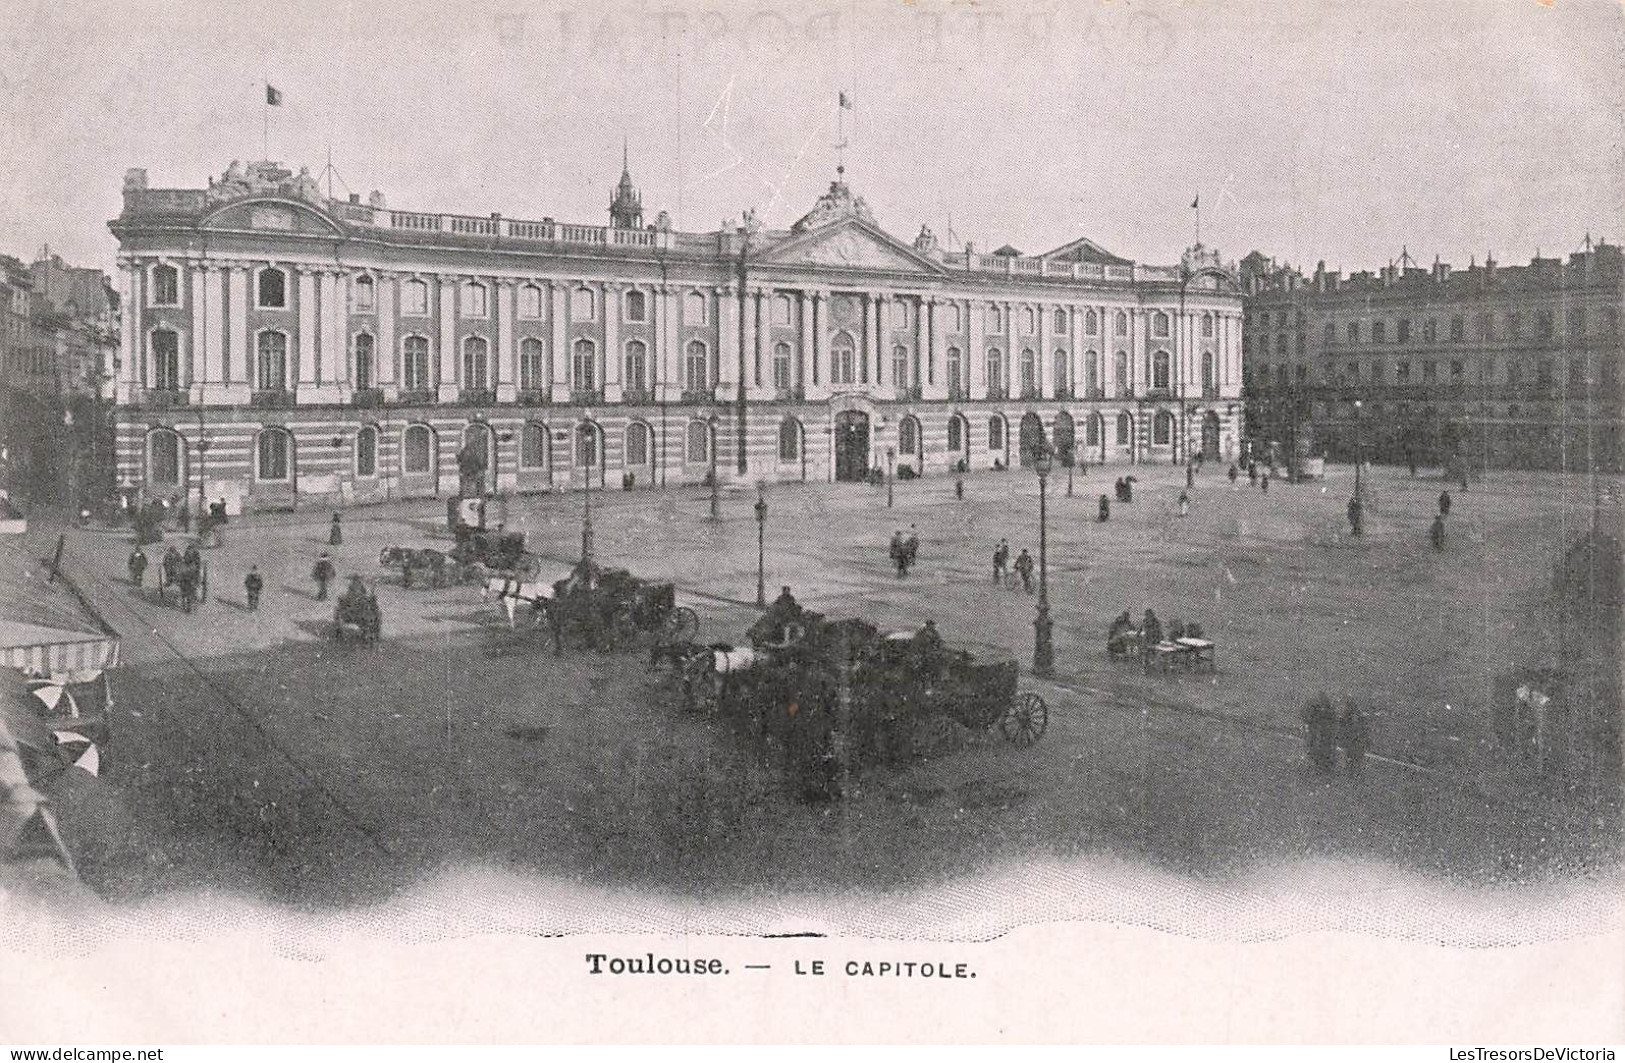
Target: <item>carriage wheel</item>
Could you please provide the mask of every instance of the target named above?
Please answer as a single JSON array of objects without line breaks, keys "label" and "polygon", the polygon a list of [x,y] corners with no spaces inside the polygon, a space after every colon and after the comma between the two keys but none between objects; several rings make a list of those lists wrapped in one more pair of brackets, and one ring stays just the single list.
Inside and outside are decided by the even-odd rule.
[{"label": "carriage wheel", "polygon": [[1043,698],[1035,692],[1027,691],[1018,694],[999,720],[1000,729],[1006,739],[1019,748],[1026,748],[1036,743],[1046,731],[1049,719],[1047,704]]},{"label": "carriage wheel", "polygon": [[672,642],[694,641],[697,639],[699,623],[696,612],[691,607],[677,607],[667,619],[665,633],[667,641]]}]

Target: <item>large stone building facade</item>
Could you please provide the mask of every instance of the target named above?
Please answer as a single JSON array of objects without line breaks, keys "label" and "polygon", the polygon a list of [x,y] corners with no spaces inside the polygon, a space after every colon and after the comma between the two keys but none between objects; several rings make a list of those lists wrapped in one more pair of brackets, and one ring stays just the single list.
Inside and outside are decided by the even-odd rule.
[{"label": "large stone building facade", "polygon": [[705,234],[673,231],[664,213],[647,226],[630,175],[624,171],[604,226],[389,210],[382,196],[329,200],[311,179],[267,163],[233,166],[205,189],[150,189],[141,169],[127,175],[122,215],[113,221],[126,307],[117,380],[119,480],[130,492],[222,498],[235,510],[449,495],[474,487],[507,494],[606,484],[659,487],[720,481],[853,481],[894,464],[901,475],[1023,465],[1040,439],[1089,464],[1222,458],[1236,452],[1241,428],[1241,299],[1233,270],[1199,246],[1177,266],[1140,266],[1080,239],[1039,257],[944,250],[926,228],[910,243],[888,235],[841,177],[790,230],[764,230],[752,218]]},{"label": "large stone building facade", "polygon": [[1362,448],[1367,457],[1385,461],[1619,471],[1621,423],[1619,367],[1625,355],[1619,312],[1625,300],[1625,260],[1618,245],[1588,239],[1583,248],[1565,259],[1535,257],[1528,266],[1501,267],[1491,257],[1462,271],[1438,261],[1429,269],[1402,262],[1345,277],[1318,267],[1313,275],[1277,266],[1256,251],[1242,261],[1241,280],[1246,293],[1245,388],[1254,442],[1276,441],[1290,452],[1299,438],[1313,437],[1312,447],[1347,460]]}]

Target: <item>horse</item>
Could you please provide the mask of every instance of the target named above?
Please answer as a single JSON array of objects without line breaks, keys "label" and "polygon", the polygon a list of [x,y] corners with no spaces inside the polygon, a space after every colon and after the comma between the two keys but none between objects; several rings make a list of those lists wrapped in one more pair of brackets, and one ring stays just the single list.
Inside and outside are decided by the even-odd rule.
[{"label": "horse", "polygon": [[539,580],[525,581],[513,575],[490,575],[483,581],[481,593],[482,601],[488,600],[493,593],[497,596],[500,607],[505,611],[511,630],[516,629],[516,616],[520,601],[530,602],[539,612],[546,609],[545,603],[553,599],[553,585]]},{"label": "horse", "polygon": [[445,585],[452,559],[440,551],[428,548],[416,548],[394,546],[382,548],[379,564],[385,567],[399,566],[402,571],[404,587],[411,587],[413,572],[420,569],[428,570],[431,586],[438,587]]}]

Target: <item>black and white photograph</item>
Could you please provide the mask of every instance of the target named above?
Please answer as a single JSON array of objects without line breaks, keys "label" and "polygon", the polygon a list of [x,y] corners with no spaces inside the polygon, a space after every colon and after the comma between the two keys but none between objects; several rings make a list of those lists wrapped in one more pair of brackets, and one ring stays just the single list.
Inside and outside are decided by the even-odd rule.
[{"label": "black and white photograph", "polygon": [[1591,1044],[1625,1041],[1621,732],[1621,312],[1625,307],[1625,11],[1617,0],[1237,0],[473,0],[469,3],[10,0],[0,12],[0,666],[0,1040],[23,1045],[647,1042]]}]

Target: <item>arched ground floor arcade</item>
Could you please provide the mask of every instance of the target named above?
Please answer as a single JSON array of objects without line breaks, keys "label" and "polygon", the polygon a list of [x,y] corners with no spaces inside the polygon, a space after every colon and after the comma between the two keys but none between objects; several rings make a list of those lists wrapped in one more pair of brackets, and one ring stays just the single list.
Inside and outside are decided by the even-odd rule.
[{"label": "arched ground floor arcade", "polygon": [[1087,465],[1186,461],[1201,453],[1210,460],[1232,460],[1238,452],[1243,422],[1240,403],[1102,400],[1008,402],[902,402],[849,393],[825,402],[735,405],[470,407],[440,406],[158,409],[120,408],[115,421],[119,488],[140,499],[226,500],[228,512],[338,506],[467,493],[512,494],[593,487],[638,489],[707,484],[713,475],[722,483],[859,481],[891,467],[900,476],[927,476],[1026,465],[1040,440]]}]

